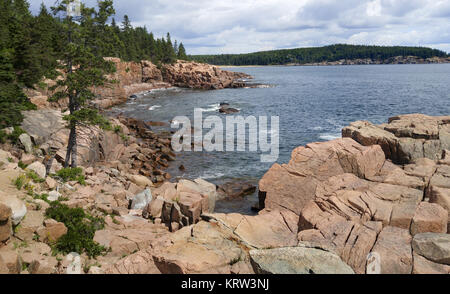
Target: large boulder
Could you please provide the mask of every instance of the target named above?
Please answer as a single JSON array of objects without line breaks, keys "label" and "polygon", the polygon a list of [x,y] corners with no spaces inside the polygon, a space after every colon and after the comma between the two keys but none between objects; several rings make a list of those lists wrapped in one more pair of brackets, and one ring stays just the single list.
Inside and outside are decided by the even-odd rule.
[{"label": "large boulder", "polygon": [[235,87],[240,85],[239,83],[235,83],[236,80],[243,78],[252,78],[246,74],[222,70],[218,67],[207,64],[178,60],[175,64],[167,64],[163,66],[162,74],[164,81],[169,83],[175,86],[200,89],[219,89]]},{"label": "large boulder", "polygon": [[195,225],[190,227],[185,227],[175,233],[171,237],[171,242],[166,246],[157,248],[153,254],[154,263],[162,274],[197,274],[201,273],[216,274],[231,274],[232,265],[241,260],[246,261],[246,254],[242,247],[237,243],[233,241],[232,231],[209,222],[202,221]]},{"label": "large boulder", "polygon": [[131,209],[136,209],[134,210],[143,209],[152,201],[152,194],[150,189],[148,188],[142,192],[138,194],[133,197],[131,205]]},{"label": "large boulder", "polygon": [[27,169],[32,171],[36,173],[41,179],[45,179],[46,177],[46,169],[45,165],[40,162],[38,162],[36,161],[28,166]]},{"label": "large boulder", "polygon": [[12,212],[9,206],[3,205],[5,204],[0,203],[0,243],[7,241],[10,237],[12,232],[11,218]]},{"label": "large boulder", "polygon": [[303,247],[288,247],[286,248],[281,248],[261,250],[254,250],[250,251],[250,256],[253,267],[257,274],[352,274],[354,273],[351,267],[344,263],[336,254],[319,249]]},{"label": "large boulder", "polygon": [[53,244],[57,242],[61,237],[67,234],[68,230],[64,223],[58,222],[52,219],[48,219],[44,221],[44,227],[39,228],[36,233],[39,235],[39,239],[43,242],[45,242],[49,244]]},{"label": "large boulder", "polygon": [[270,209],[289,210],[299,215],[301,211],[307,203],[315,198],[316,189],[319,183],[326,180],[331,177],[347,173],[351,173],[362,178],[373,176],[379,172],[385,161],[385,157],[383,152],[379,146],[364,147],[351,139],[346,138],[322,143],[314,143],[298,148],[293,151],[290,163],[281,165],[277,164],[273,165],[263,177],[259,183],[260,197],[260,208],[265,207]]},{"label": "large boulder", "polygon": [[16,196],[12,195],[7,195],[0,192],[0,204],[3,204],[11,208],[12,213],[11,218],[13,226],[17,226],[22,220],[25,216],[27,212],[27,210],[26,206],[23,201],[17,198]]},{"label": "large boulder", "polygon": [[378,144],[382,147],[387,157],[397,163],[408,163],[423,157],[435,160],[441,159],[442,151],[450,149],[450,116],[440,116],[434,117],[421,114],[408,114],[390,118],[388,124],[384,124],[377,126],[365,121],[360,121],[352,123],[342,131],[343,137],[348,137],[352,138],[364,146],[368,146]]},{"label": "large boulder", "polygon": [[297,230],[298,216],[291,212],[285,211],[271,211],[255,216],[246,216],[238,214],[205,214],[201,217],[210,221],[214,221],[219,223],[233,232],[233,235],[240,240],[240,242],[251,248],[256,248],[261,249],[282,247],[295,246],[297,243]]},{"label": "large boulder", "polygon": [[413,249],[415,253],[437,263],[443,264],[450,265],[450,234],[425,233],[415,235],[412,244]]},{"label": "large boulder", "polygon": [[19,136],[19,140],[23,146],[26,152],[27,153],[31,154],[33,151],[33,144],[31,140],[31,138],[28,134],[24,133]]},{"label": "large boulder", "polygon": [[376,243],[372,251],[379,254],[381,264],[381,274],[411,274],[413,266],[413,259],[411,247],[411,242],[412,238],[407,229],[406,230],[394,227],[386,227],[379,235]]},{"label": "large boulder", "polygon": [[447,233],[448,213],[444,208],[437,204],[432,203],[422,202],[418,207],[412,220],[411,229],[411,234],[414,235],[422,233],[430,232],[441,233]]},{"label": "large boulder", "polygon": [[33,238],[36,231],[41,227],[42,227],[44,221],[44,217],[43,212],[39,211],[33,211],[31,210],[27,212],[26,216],[15,230],[14,236],[18,238],[23,241],[29,242],[34,239]]}]

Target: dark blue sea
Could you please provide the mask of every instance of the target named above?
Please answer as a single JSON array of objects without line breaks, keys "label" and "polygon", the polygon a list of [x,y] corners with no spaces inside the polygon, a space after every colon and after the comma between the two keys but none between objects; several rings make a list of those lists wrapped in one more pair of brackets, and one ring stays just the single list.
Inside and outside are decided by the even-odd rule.
[{"label": "dark blue sea", "polygon": [[[352,121],[367,120],[377,124],[387,122],[388,118],[399,114],[420,113],[431,115],[450,115],[450,64],[431,64],[429,65],[384,65],[288,67],[284,66],[223,68],[228,70],[244,72],[255,77],[252,82],[265,85],[257,88],[229,89],[209,91],[189,90],[176,88],[162,91],[154,91],[130,100],[126,104],[116,107],[111,111],[147,121],[159,121],[168,122],[177,116],[184,115],[192,118],[194,108],[203,108],[203,118],[209,115],[220,115],[225,120],[226,116],[218,113],[219,103],[226,102],[232,107],[239,109],[242,116],[279,116],[280,124],[279,133],[279,163],[288,163],[293,148],[312,142],[330,140],[341,137],[341,129]],[[257,182],[273,163],[261,163],[259,152],[184,152],[177,155],[177,161],[168,170],[175,178],[180,177],[191,179],[200,177],[217,184],[232,180],[241,179]],[[256,196],[251,196],[245,200],[232,203],[219,204],[217,210],[226,212],[231,211],[248,212],[250,207],[256,200]],[[178,171],[180,164],[185,166],[185,172]]]}]

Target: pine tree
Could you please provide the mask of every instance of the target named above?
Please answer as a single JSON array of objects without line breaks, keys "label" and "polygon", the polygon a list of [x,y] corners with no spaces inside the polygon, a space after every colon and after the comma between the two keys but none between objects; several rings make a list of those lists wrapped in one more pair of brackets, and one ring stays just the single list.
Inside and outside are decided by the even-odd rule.
[{"label": "pine tree", "polygon": [[[75,25],[69,16],[63,21],[63,25],[71,42],[67,42],[67,47],[62,59],[62,64],[61,69],[65,70],[65,74],[62,77],[52,89],[57,91],[51,99],[54,100],[69,98],[69,108],[70,114],[63,118],[68,121],[70,130],[69,140],[65,160],[65,167],[69,167],[69,161],[72,168],[77,167],[77,135],[76,130],[79,125],[90,124],[94,125],[107,126],[107,122],[96,110],[89,108],[87,102],[96,97],[91,90],[92,87],[101,86],[107,82],[105,75],[114,72],[115,68],[113,63],[104,60],[103,56],[98,55],[98,41],[92,32],[100,29],[99,24],[110,12],[111,1],[98,1],[100,9],[97,11],[91,8],[82,7],[82,17],[79,25]],[[55,9],[56,13],[66,10],[67,5],[72,0],[63,0],[61,4]]]},{"label": "pine tree", "polygon": [[188,56],[187,56],[185,48],[182,42],[181,42],[178,49],[178,59],[183,60],[188,60]]},{"label": "pine tree", "polygon": [[42,2],[39,15],[35,18],[33,24],[32,39],[35,52],[35,57],[38,61],[41,72],[48,77],[55,77],[56,74],[54,70],[57,64],[57,51],[60,50],[61,45],[59,40],[60,38],[57,33],[57,24],[55,20],[49,12],[44,4]]}]

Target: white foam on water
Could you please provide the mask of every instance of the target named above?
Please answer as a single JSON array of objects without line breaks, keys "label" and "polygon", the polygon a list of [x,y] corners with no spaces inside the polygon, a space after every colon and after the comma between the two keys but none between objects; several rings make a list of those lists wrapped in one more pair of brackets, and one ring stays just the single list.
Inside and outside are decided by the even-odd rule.
[{"label": "white foam on water", "polygon": [[203,112],[215,112],[219,110],[220,108],[220,104],[218,103],[216,104],[212,104],[208,105],[208,108],[201,108],[199,109]]},{"label": "white foam on water", "polygon": [[323,140],[329,141],[337,139],[340,139],[341,138],[341,134],[337,133],[332,134],[328,133],[325,133],[318,137]]},{"label": "white foam on water", "polygon": [[208,179],[213,179],[220,178],[226,175],[224,174],[226,173],[218,172],[205,172],[205,174],[204,172],[200,178],[207,180]]},{"label": "white foam on water", "polygon": [[158,108],[159,108],[163,107],[159,105],[155,105],[151,106],[148,110],[152,111]]}]

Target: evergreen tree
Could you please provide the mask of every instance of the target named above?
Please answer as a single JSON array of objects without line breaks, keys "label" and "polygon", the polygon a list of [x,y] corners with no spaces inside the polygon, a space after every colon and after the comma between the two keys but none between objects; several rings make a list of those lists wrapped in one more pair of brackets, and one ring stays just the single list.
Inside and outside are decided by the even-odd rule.
[{"label": "evergreen tree", "polygon": [[188,56],[187,56],[185,48],[182,42],[181,42],[178,49],[178,59],[184,60],[188,60]]},{"label": "evergreen tree", "polygon": [[[82,17],[79,25],[74,24],[71,17],[67,17],[63,22],[64,27],[70,37],[66,50],[62,58],[62,65],[61,69],[66,71],[62,77],[51,90],[58,90],[51,99],[54,100],[69,98],[69,108],[70,114],[63,118],[68,121],[70,130],[69,139],[65,161],[65,167],[69,167],[69,161],[72,168],[77,167],[77,137],[76,130],[79,125],[90,124],[106,126],[107,124],[104,118],[98,114],[96,110],[89,108],[87,102],[96,97],[91,90],[92,87],[101,86],[107,82],[105,75],[114,72],[115,68],[111,62],[105,61],[102,55],[98,55],[98,49],[99,40],[91,32],[99,30],[103,19],[109,16],[111,12],[112,1],[98,1],[100,9],[97,12],[95,9],[82,6]],[[55,13],[65,11],[67,6],[72,0],[63,0],[59,6],[55,8]]]}]

